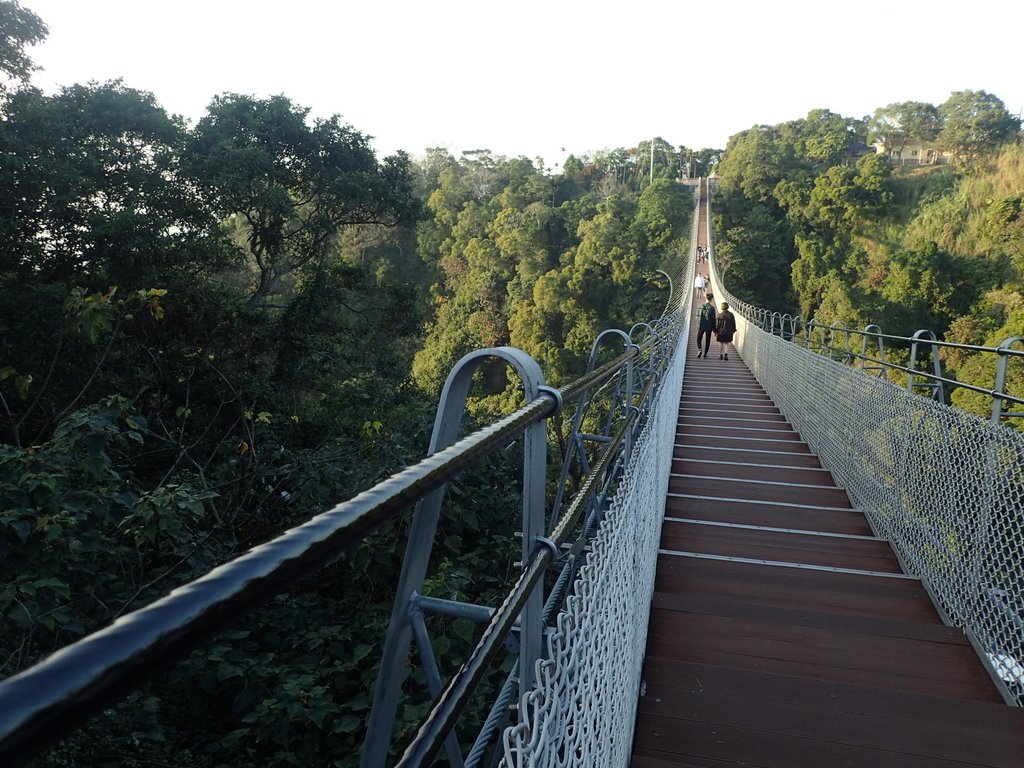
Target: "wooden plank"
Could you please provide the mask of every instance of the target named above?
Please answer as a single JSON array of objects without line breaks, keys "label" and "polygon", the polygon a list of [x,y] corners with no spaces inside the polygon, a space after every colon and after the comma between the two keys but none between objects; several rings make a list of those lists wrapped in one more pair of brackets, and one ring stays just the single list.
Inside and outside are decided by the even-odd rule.
[{"label": "wooden plank", "polygon": [[661,545],[664,549],[725,556],[788,562],[873,571],[901,573],[900,565],[886,541],[819,536],[797,533],[783,533],[771,531],[666,521],[663,525]]},{"label": "wooden plank", "polygon": [[860,535],[871,535],[871,530],[862,514],[852,509],[841,509],[784,505],[767,501],[737,501],[673,495],[668,497],[666,504],[666,517],[683,517],[713,521],[851,534]]},{"label": "wooden plank", "polygon": [[735,765],[758,766],[765,768],[792,768],[799,766],[818,768],[831,768],[835,766],[855,766],[859,768],[963,768],[984,763],[968,763],[936,757],[862,747],[813,738],[807,738],[775,733],[763,730],[747,729],[670,718],[647,716],[635,731],[635,747],[640,755],[646,750],[730,761]]},{"label": "wooden plank", "polygon": [[[768,731],[785,736],[828,741],[841,745],[891,751],[918,756],[978,763],[999,768],[1019,768],[1024,744],[1024,734],[990,730],[985,739],[977,739],[977,732],[961,718],[909,723],[869,713],[856,713],[795,703],[773,702],[768,706],[762,701],[749,698],[740,690],[722,692],[682,690],[650,684],[640,702],[641,710],[657,718],[689,720],[720,726]],[[879,691],[880,696],[901,697],[886,691]]]},{"label": "wooden plank", "polygon": [[686,476],[672,475],[669,482],[669,491],[673,493],[686,493],[729,498],[752,499],[798,503],[820,506],[852,507],[845,492],[834,487],[802,485],[778,485],[764,482],[750,481],[746,482],[726,477]]},{"label": "wooden plank", "polygon": [[703,392],[688,391],[684,390],[679,406],[680,413],[691,411],[710,412],[730,412],[734,409],[744,412],[757,413],[767,413],[781,415],[780,410],[762,390],[756,392],[752,391],[741,395],[736,395],[726,398]]},{"label": "wooden plank", "polygon": [[793,467],[774,465],[768,462],[760,463],[748,456],[736,461],[728,461],[716,456],[705,455],[694,459],[673,458],[672,472],[681,474],[706,475],[732,478],[815,485],[834,484],[832,476],[826,469],[810,467]]},{"label": "wooden plank", "polygon": [[810,453],[795,453],[788,451],[759,451],[751,449],[729,448],[716,448],[700,444],[676,447],[673,454],[673,461],[700,460],[709,461],[754,463],[773,466],[781,466],[815,468],[821,468],[818,458]]},{"label": "wooden plank", "polygon": [[842,712],[868,714],[900,722],[906,728],[939,721],[952,722],[969,726],[980,738],[995,738],[1006,731],[1024,738],[1024,709],[994,703],[973,701],[914,693],[888,691],[859,684],[826,683],[819,680],[651,657],[645,661],[644,678],[650,683],[684,688],[691,692],[739,693],[768,707],[778,703],[797,704]]},{"label": "wooden plank", "polygon": [[695,427],[684,430],[677,430],[675,441],[676,446],[691,446],[695,445],[713,447],[779,451],[801,453],[810,455],[810,450],[805,443],[798,439],[793,439],[788,436],[759,435],[749,431],[734,435],[724,434],[719,430],[712,433]]},{"label": "wooden plank", "polygon": [[[788,427],[782,428],[776,427],[775,423],[749,420],[732,419],[727,422],[714,421],[702,419],[679,419],[676,431],[677,437],[687,435],[690,439],[684,441],[677,439],[676,444],[688,445],[692,444],[703,445],[705,439],[731,439],[735,441],[754,440],[763,440],[782,444],[780,450],[788,450],[790,443],[798,444],[803,442],[799,434]],[[736,442],[732,445],[739,448],[743,444]],[[693,437],[701,438],[694,442]],[[805,452],[810,453],[809,449]]]},{"label": "wooden plank", "polygon": [[744,597],[765,604],[800,608],[815,606],[820,610],[856,615],[899,617],[915,620],[940,622],[934,608],[918,582],[835,572],[766,567],[743,563],[685,558],[661,557],[656,566],[655,591]]},{"label": "wooden plank", "polygon": [[779,620],[776,616],[726,616],[666,609],[655,607],[657,621],[652,620],[651,649],[654,654],[677,658],[672,652],[656,653],[662,639],[696,648],[713,648],[763,659],[804,659],[811,663],[830,663],[850,669],[883,670],[906,676],[937,677],[953,681],[989,680],[980,668],[976,671],[955,668],[956,663],[976,658],[969,643],[949,642],[946,638],[936,641],[908,638],[895,634],[865,633],[810,624],[794,624]]},{"label": "wooden plank", "polygon": [[[750,397],[739,403],[732,403],[733,412],[754,415],[770,415],[774,417],[780,417],[782,412],[765,396],[764,398]],[[679,407],[679,414],[695,414],[700,415],[716,409],[720,406],[719,402],[698,396],[688,397],[684,394]]]},{"label": "wooden plank", "polygon": [[997,699],[994,688],[978,662],[972,648],[875,636],[855,635],[813,628],[804,628],[737,619],[655,610],[651,614],[647,651],[649,656],[683,660],[846,683],[859,683],[879,688],[936,695],[947,695],[984,701]]},{"label": "wooden plank", "polygon": [[653,608],[736,618],[744,618],[788,624],[801,627],[813,627],[849,633],[869,634],[951,644],[968,647],[969,643],[961,630],[944,624],[905,620],[901,617],[851,616],[847,614],[826,612],[803,607],[797,608],[759,604],[743,598],[733,597],[655,592],[652,603]]},{"label": "wooden plank", "polygon": [[784,433],[797,437],[790,424],[781,418],[775,419],[755,414],[747,414],[710,410],[704,414],[695,414],[691,411],[680,413],[677,422],[680,429],[692,426],[697,426],[703,430],[711,431],[743,429],[753,429],[775,433]]}]

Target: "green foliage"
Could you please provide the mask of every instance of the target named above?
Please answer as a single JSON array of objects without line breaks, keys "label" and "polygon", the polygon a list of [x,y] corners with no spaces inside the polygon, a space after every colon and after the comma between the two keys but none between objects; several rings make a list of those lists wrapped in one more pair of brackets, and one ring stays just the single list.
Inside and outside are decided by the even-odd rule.
[{"label": "green foliage", "polygon": [[715,229],[718,241],[716,253],[726,283],[732,291],[741,290],[755,305],[782,309],[793,304],[788,277],[793,255],[793,238],[788,226],[772,203],[751,202],[739,196],[723,195],[720,204],[715,207]]},{"label": "green foliage", "polygon": [[[362,136],[333,120],[307,126],[304,111],[287,103],[245,101],[256,146],[247,146],[227,129],[239,105],[228,96],[216,102],[221,131],[212,143],[208,122],[190,132],[143,93],[114,84],[67,87],[51,98],[29,88],[16,92],[0,106],[0,338],[0,545],[8,555],[0,565],[0,655],[7,675],[387,476],[422,453],[433,409],[407,381],[410,359],[420,340],[426,288],[393,256],[406,246],[418,263],[410,229],[388,250],[390,224],[413,221],[420,208],[410,164],[402,155],[377,163]],[[325,739],[340,744],[336,763],[353,750],[374,671],[365,659],[381,640],[401,556],[396,525],[334,571],[335,584],[311,585],[296,603],[327,621],[315,627],[294,621],[295,637],[280,636],[291,604],[275,605],[242,636],[222,639],[75,735],[38,764],[233,764],[238,748],[230,738],[244,732],[259,765],[287,765],[316,754]],[[244,216],[225,202],[233,192],[254,194],[256,209],[289,243],[271,265],[274,303],[254,301]],[[377,618],[348,633],[336,631],[333,677],[306,650],[342,620],[371,604]],[[362,222],[375,239],[373,259],[352,259],[346,228]],[[290,176],[273,162],[290,163],[266,147],[306,154]]]},{"label": "green foliage", "polygon": [[98,628],[110,603],[124,598],[103,575],[106,567],[113,565],[135,583],[136,547],[117,530],[122,520],[138,501],[131,475],[121,464],[133,444],[140,444],[145,424],[122,397],[111,397],[65,417],[47,443],[29,448],[0,446],[0,549],[7,553],[1,562],[3,590],[0,594],[0,616],[8,628],[3,634],[3,657],[15,669],[48,653],[84,632]]},{"label": "green foliage", "polygon": [[[654,318],[668,294],[658,269],[683,247],[691,201],[688,190],[671,182],[682,154],[658,142],[653,185],[636,150],[616,150],[615,174],[586,157],[555,177],[529,160],[498,158],[481,149],[456,160],[436,150],[417,168],[403,154],[377,162],[364,136],[335,118],[316,121],[285,97],[220,96],[192,130],[168,115],[149,95],[115,83],[68,87],[51,97],[26,87],[0,104],[0,546],[13,554],[0,564],[0,658],[8,675],[405,467],[424,453],[439,384],[458,355],[480,346],[517,342],[535,354],[555,381],[576,375],[598,331]],[[36,761],[36,765],[355,765],[405,542],[405,520],[393,521],[310,579],[295,585]],[[518,553],[520,455],[513,446],[449,483],[428,592],[493,604],[504,591]],[[479,629],[465,622],[432,619],[430,630],[444,673],[453,672]],[[522,400],[504,370],[487,370],[470,408],[484,419]],[[428,700],[421,671],[413,671],[398,738],[408,738]]]},{"label": "green foliage", "polygon": [[954,93],[937,109],[945,121],[938,139],[964,162],[974,161],[979,155],[993,153],[1005,142],[1012,139],[1021,127],[1020,120],[1009,113],[999,98],[984,91],[965,90]]},{"label": "green foliage", "polygon": [[770,199],[777,184],[784,178],[786,169],[792,164],[794,148],[783,143],[777,128],[766,126],[757,126],[730,137],[720,167],[721,184],[724,191],[735,191],[754,201],[765,202]]},{"label": "green foliage", "polygon": [[[438,391],[454,361],[474,348],[511,343],[536,357],[552,381],[567,381],[579,373],[596,335],[609,326],[629,328],[641,318],[652,319],[662,308],[665,297],[656,272],[681,248],[688,226],[692,200],[690,190],[662,177],[647,185],[637,198],[622,186],[602,199],[587,190],[589,165],[574,170],[574,180],[554,184],[522,159],[508,160],[479,153],[460,162],[445,164],[427,204],[433,217],[421,226],[419,243],[425,258],[434,258],[443,278],[434,288],[435,313],[424,348],[417,355],[413,370],[417,382],[427,391]],[[561,194],[578,195],[561,201]]]},{"label": "green foliage", "polygon": [[0,76],[0,96],[7,91],[6,77],[19,82],[27,80],[31,72],[36,68],[24,49],[28,46],[41,43],[48,34],[48,28],[38,16],[30,10],[23,7],[15,0],[0,0]]},{"label": "green foliage", "polygon": [[942,128],[942,118],[936,106],[927,103],[907,101],[908,102],[893,103],[876,110],[868,122],[869,140],[884,143],[887,148],[895,149],[901,152],[909,140],[918,140],[926,142],[935,140]]},{"label": "green foliage", "polygon": [[21,89],[8,99],[0,125],[0,151],[6,159],[0,166],[0,273],[28,281],[72,282],[97,290],[113,284],[128,290],[165,283],[175,276],[194,276],[197,270],[220,268],[228,263],[228,255],[218,240],[217,222],[211,211],[189,193],[178,172],[179,152],[186,133],[179,119],[169,117],[151,95],[115,83],[68,86],[52,97],[33,89]]},{"label": "green foliage", "polygon": [[357,224],[411,224],[420,214],[420,204],[413,191],[413,180],[407,157],[402,153],[378,163],[364,136],[335,117],[308,122],[309,110],[295,105],[283,95],[264,99],[235,94],[216,97],[193,131],[185,152],[185,169],[221,217],[237,216],[238,239],[243,241],[256,276],[249,302],[257,305],[281,290],[281,279],[302,267],[322,265],[332,252],[333,240],[342,226]]},{"label": "green foliage", "polygon": [[[906,336],[924,328],[955,342],[995,346],[1007,338],[1024,334],[1020,297],[1024,290],[1024,150],[1014,139],[1020,125],[998,99],[982,91],[956,92],[940,107],[914,102],[891,104],[876,111],[867,126],[821,111],[778,126],[758,126],[731,138],[721,165],[722,191],[716,206],[717,251],[730,289],[760,305],[851,327],[875,323],[887,332]],[[867,154],[851,165],[841,137],[860,138],[867,127],[871,137],[897,149],[910,140],[937,141],[955,152],[956,165],[889,169],[882,155]],[[955,350],[942,353],[950,375],[987,390],[993,386],[995,373],[990,358]],[[960,389],[953,391],[953,403],[984,416],[991,412],[990,397]],[[792,294],[786,288],[767,290],[771,275],[790,267]],[[1010,392],[1024,392],[1024,371],[1012,365],[1008,378]]]}]

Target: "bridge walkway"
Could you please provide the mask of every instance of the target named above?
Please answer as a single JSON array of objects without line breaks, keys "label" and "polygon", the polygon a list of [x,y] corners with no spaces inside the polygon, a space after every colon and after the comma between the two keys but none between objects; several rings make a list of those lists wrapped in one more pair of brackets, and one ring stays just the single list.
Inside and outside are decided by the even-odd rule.
[{"label": "bridge walkway", "polygon": [[1024,709],[1006,706],[963,632],[943,624],[920,581],[905,575],[887,542],[874,537],[868,524],[775,407],[734,350],[728,361],[719,360],[715,341],[709,360],[688,352],[648,638],[644,676],[634,739],[632,768],[714,766],[911,768],[1014,767],[1024,765]]}]

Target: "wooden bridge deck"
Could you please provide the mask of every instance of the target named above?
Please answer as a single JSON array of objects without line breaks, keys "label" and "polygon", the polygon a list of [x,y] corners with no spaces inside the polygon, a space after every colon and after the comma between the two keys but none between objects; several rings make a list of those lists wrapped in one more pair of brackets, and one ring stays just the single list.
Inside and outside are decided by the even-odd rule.
[{"label": "wooden bridge deck", "polygon": [[874,538],[868,524],[780,414],[740,359],[719,360],[715,341],[710,359],[698,359],[690,349],[681,398],[675,453],[657,572],[632,763],[633,768],[760,766],[764,768],[896,768],[985,766],[1024,767],[1024,710],[1005,705],[963,632],[943,625],[919,580],[904,575],[887,542]]}]

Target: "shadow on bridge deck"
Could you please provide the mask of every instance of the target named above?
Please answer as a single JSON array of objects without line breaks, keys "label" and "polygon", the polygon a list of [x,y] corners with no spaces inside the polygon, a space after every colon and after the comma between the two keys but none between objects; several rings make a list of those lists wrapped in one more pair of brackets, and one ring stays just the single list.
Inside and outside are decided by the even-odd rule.
[{"label": "shadow on bridge deck", "polygon": [[633,768],[746,765],[777,768],[1001,766],[1018,768],[1024,764],[1024,710],[1006,706],[963,633],[942,623],[919,580],[904,575],[887,542],[879,540],[768,398],[741,360],[698,359],[690,350],[683,385],[674,458],[658,565],[632,762]]}]

